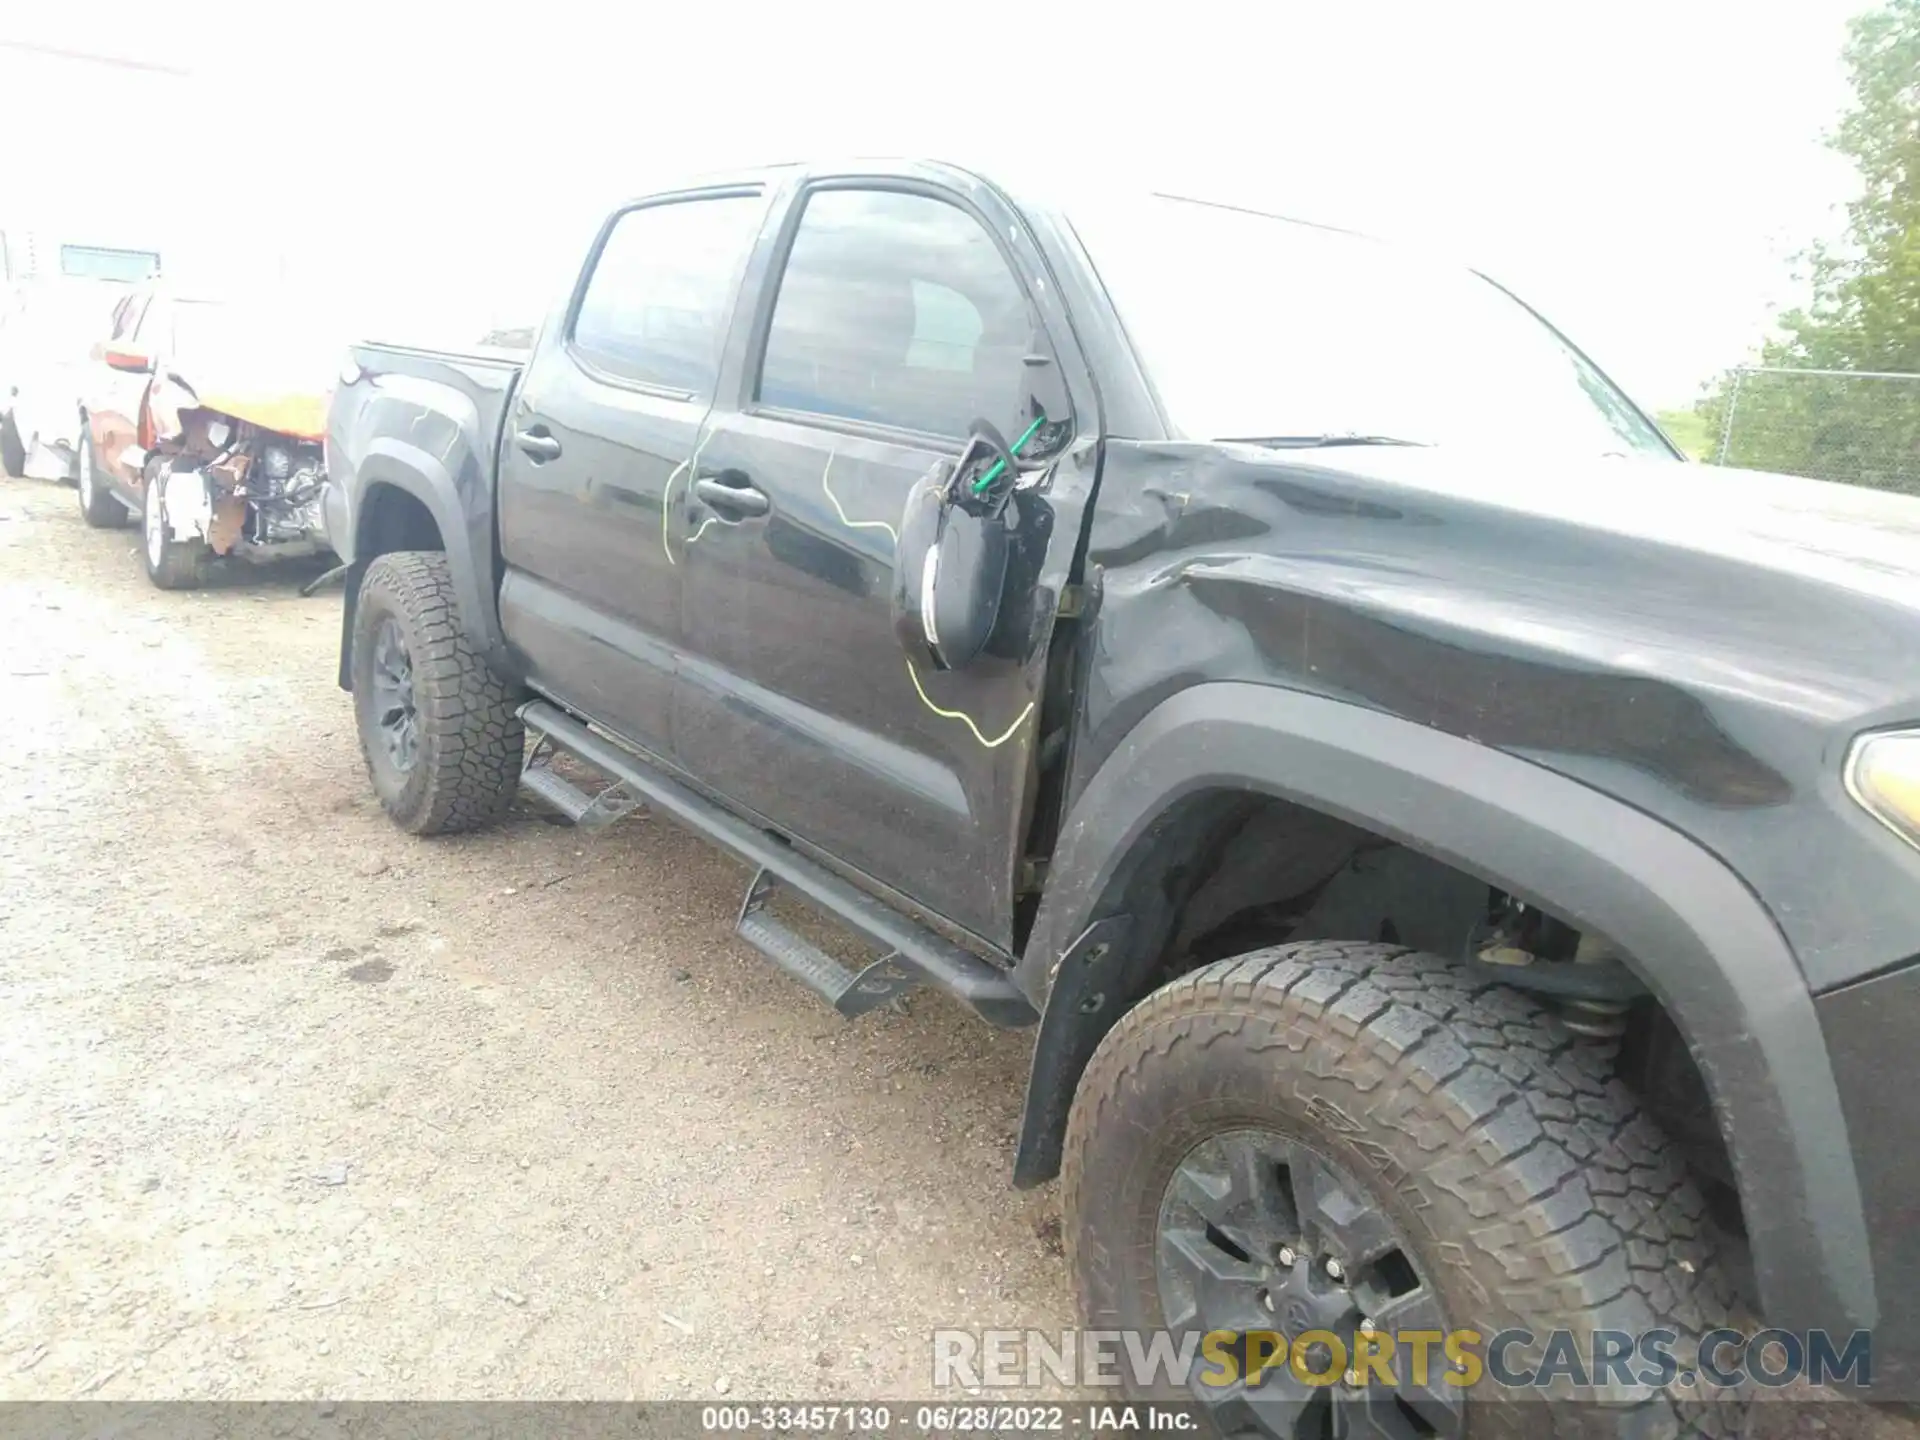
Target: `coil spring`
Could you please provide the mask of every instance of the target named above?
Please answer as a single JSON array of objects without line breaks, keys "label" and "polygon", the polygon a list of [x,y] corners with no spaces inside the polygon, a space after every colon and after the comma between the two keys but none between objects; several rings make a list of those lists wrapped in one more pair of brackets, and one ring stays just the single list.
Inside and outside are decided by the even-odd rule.
[{"label": "coil spring", "polygon": [[1565,997],[1556,1002],[1560,1018],[1569,1030],[1587,1039],[1609,1045],[1616,1045],[1625,1035],[1629,1005],[1623,1002]]}]

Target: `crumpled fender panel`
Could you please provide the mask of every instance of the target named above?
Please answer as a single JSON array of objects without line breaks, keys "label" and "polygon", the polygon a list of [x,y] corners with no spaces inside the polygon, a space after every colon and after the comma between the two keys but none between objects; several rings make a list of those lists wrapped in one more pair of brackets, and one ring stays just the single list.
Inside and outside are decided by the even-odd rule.
[{"label": "crumpled fender panel", "polygon": [[[1070,804],[1146,713],[1187,686],[1216,679],[1278,686],[1350,702],[1529,759],[1657,816],[1728,862],[1772,908],[1816,992],[1900,962],[1920,949],[1920,892],[1913,855],[1843,795],[1838,758],[1858,730],[1915,719],[1920,709],[1920,629],[1912,603],[1701,547],[1619,533],[1545,496],[1529,510],[1477,483],[1472,458],[1433,453],[1434,480],[1414,485],[1350,452],[1285,452],[1200,444],[1109,441],[1086,555],[1092,625],[1068,794]],[[1622,506],[1658,504],[1620,479]],[[1806,866],[1807,853],[1847,857],[1845,865]],[[1561,482],[1542,464],[1542,490]]]},{"label": "crumpled fender panel", "polygon": [[[1159,958],[1151,911],[1165,888],[1124,883],[1152,847],[1180,847],[1185,801],[1216,791],[1268,793],[1382,834],[1619,942],[1687,1035],[1729,1136],[1768,1317],[1780,1324],[1871,1325],[1879,1308],[1852,1154],[1867,1138],[1849,1135],[1809,994],[1898,964],[1920,947],[1920,887],[1915,856],[1844,796],[1838,767],[1850,735],[1920,713],[1920,623],[1895,586],[1837,584],[1811,567],[1689,543],[1686,534],[1634,535],[1572,507],[1479,486],[1471,457],[1434,454],[1432,472],[1252,447],[1109,440],[1087,543],[1086,618],[1066,806],[1045,892],[1017,977],[1044,1012],[1015,1178],[1031,1184],[1051,1173],[1080,1066]],[[1643,489],[1613,503],[1658,505]]]},{"label": "crumpled fender panel", "polygon": [[1167,928],[1163,885],[1132,883],[1140,861],[1163,851],[1182,856],[1184,804],[1219,789],[1269,795],[1375,831],[1619,943],[1688,1039],[1729,1142],[1768,1322],[1798,1328],[1872,1326],[1879,1307],[1849,1136],[1813,1002],[1777,925],[1731,870],[1673,828],[1544,767],[1391,715],[1295,690],[1231,682],[1192,684],[1156,707],[1128,736],[1069,813],[1018,981],[1045,1011],[1029,1084],[1015,1183],[1031,1185],[1053,1174],[1078,1077],[1099,1039],[1152,981]]}]

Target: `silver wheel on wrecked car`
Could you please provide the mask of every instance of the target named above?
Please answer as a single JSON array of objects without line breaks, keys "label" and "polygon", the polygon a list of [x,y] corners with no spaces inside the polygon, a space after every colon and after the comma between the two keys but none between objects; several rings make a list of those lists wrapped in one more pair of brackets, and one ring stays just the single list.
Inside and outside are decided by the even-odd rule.
[{"label": "silver wheel on wrecked car", "polygon": [[99,485],[92,440],[83,420],[77,460],[77,491],[80,510],[87,525],[97,528],[113,528],[123,525],[127,518],[126,510],[112,494]]},{"label": "silver wheel on wrecked car", "polygon": [[143,559],[147,575],[156,588],[183,589],[198,585],[205,577],[205,565],[210,552],[205,542],[197,537],[184,540],[169,538],[169,524],[166,512],[166,489],[172,477],[166,462],[157,462],[149,466],[142,497]]}]

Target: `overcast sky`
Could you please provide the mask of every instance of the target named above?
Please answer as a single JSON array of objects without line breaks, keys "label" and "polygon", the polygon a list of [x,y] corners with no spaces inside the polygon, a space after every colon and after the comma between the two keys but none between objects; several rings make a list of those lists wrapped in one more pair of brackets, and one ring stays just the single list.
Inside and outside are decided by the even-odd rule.
[{"label": "overcast sky", "polygon": [[1649,404],[1685,403],[1708,374],[1746,354],[1791,288],[1790,255],[1839,226],[1852,175],[1821,143],[1848,99],[1838,52],[1860,0],[1617,0],[1603,6],[1495,0],[1133,5],[788,3],[423,5],[404,0],[232,5],[196,0],[133,4],[14,0],[0,42],[0,228],[30,225],[68,241],[163,246],[170,269],[285,271],[313,292],[336,289],[486,325],[537,316],[607,203],[691,171],[824,154],[911,153],[1249,201],[1436,246],[1488,270],[1535,303]]}]

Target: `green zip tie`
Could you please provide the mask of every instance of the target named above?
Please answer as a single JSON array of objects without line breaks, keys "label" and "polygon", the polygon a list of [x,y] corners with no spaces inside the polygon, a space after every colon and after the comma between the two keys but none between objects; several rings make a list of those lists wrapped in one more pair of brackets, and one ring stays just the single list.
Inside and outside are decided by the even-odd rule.
[{"label": "green zip tie", "polygon": [[[1004,457],[996,460],[993,466],[971,487],[976,495],[983,493],[1005,468],[1006,462]],[[1018,454],[1022,446],[1030,439],[1046,419],[1042,413],[1036,417],[1027,429],[1011,446],[1011,453]]]}]

